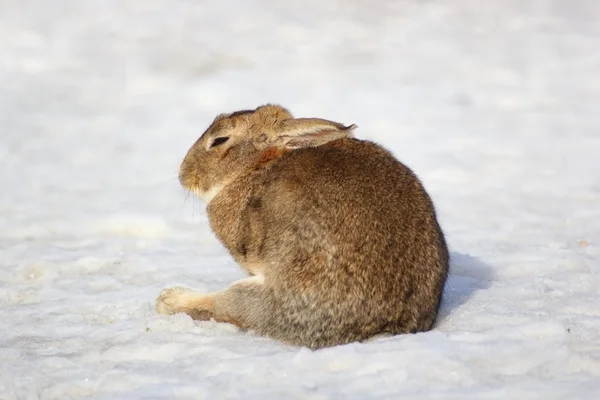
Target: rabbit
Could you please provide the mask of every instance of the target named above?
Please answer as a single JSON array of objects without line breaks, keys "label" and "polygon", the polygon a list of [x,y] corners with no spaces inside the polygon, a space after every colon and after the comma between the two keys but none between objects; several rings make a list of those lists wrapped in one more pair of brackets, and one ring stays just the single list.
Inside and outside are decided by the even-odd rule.
[{"label": "rabbit", "polygon": [[179,286],[163,290],[157,300],[157,311],[163,314],[186,313],[194,319],[224,322],[293,345],[316,349],[365,340],[381,334],[406,334],[430,330],[435,321],[448,271],[448,250],[432,201],[418,178],[389,152],[375,143],[352,138],[356,126],[315,118],[294,118],[288,110],[278,105],[268,104],[257,108],[219,115],[190,149],[181,164],[179,178],[183,187],[205,200],[210,227],[236,261],[250,275],[221,291],[202,294]]}]

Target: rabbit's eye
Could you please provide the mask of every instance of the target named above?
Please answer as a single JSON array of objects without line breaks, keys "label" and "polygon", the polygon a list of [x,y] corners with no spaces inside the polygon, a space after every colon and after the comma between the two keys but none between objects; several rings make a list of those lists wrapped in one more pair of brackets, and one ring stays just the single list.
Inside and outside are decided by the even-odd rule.
[{"label": "rabbit's eye", "polygon": [[217,137],[212,143],[210,147],[211,148],[218,146],[228,141],[229,137]]}]

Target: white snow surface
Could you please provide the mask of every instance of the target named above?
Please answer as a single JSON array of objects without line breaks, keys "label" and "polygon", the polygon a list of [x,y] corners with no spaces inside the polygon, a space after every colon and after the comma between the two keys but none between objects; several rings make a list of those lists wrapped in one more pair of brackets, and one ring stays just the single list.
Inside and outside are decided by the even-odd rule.
[{"label": "white snow surface", "polygon": [[[132,0],[2,0],[0,18],[0,399],[409,399],[551,399],[600,398],[600,4],[597,0],[551,1],[329,0],[234,1]],[[203,205],[180,188],[176,178],[179,164],[189,147],[218,113],[257,106],[269,102],[281,103],[298,116],[317,116],[359,126],[356,136],[383,144],[418,174],[433,197],[452,252],[452,265],[437,326],[431,332],[382,338],[312,352],[240,331],[231,325],[192,321],[187,315],[163,316],[153,310],[160,289],[178,284],[202,291],[218,290],[244,275],[210,231]]]}]

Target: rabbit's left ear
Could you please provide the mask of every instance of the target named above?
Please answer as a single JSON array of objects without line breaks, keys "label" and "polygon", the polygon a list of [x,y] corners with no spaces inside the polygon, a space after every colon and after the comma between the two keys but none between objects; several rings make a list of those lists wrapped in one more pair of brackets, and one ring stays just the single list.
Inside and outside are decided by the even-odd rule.
[{"label": "rabbit's left ear", "polygon": [[294,149],[306,147],[315,147],[323,145],[334,140],[346,137],[352,137],[352,132],[357,126],[353,124],[348,126],[335,122],[327,120],[315,118],[297,118],[283,121],[280,126],[273,141],[276,146],[290,149]]}]

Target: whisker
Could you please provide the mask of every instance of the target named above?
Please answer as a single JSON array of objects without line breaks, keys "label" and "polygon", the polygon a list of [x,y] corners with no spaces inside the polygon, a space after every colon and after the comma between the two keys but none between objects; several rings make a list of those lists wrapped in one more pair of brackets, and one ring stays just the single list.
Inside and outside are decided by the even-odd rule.
[{"label": "whisker", "polygon": [[192,188],[186,190],[186,195],[183,202],[182,207],[188,204],[189,199],[191,198],[192,203],[192,217],[195,218],[201,214],[202,204],[198,195],[200,192],[198,188]]},{"label": "whisker", "polygon": [[192,188],[189,192],[190,197],[191,199],[192,217],[193,218],[195,218],[196,206],[196,198],[195,193],[193,189]]},{"label": "whisker", "polygon": [[183,203],[182,203],[180,211],[182,210],[187,203],[187,202],[190,197],[191,192],[190,190],[186,190],[186,193]]},{"label": "whisker", "polygon": [[199,195],[200,191],[198,188],[195,188],[194,191],[194,202],[195,206],[196,218],[201,212],[201,204]]}]

